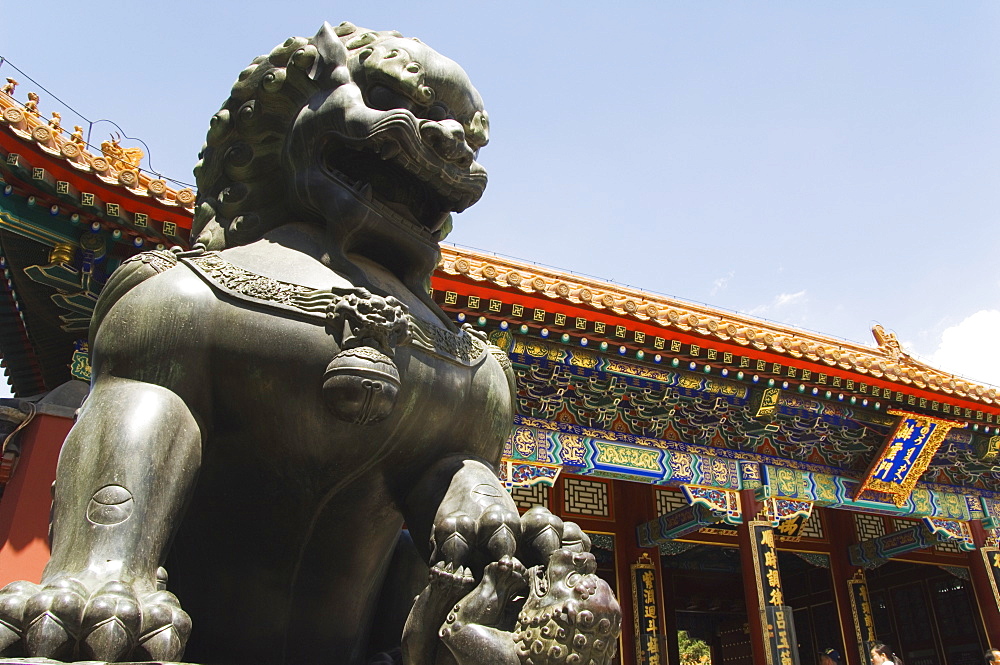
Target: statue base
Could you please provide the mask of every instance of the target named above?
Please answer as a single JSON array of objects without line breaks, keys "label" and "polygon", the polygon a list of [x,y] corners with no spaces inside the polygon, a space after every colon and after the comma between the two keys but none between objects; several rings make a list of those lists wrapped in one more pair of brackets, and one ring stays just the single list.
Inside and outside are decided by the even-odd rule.
[{"label": "statue base", "polygon": [[180,663],[160,661],[132,661],[121,663],[109,663],[105,661],[73,661],[70,663],[44,658],[0,658],[0,665],[195,665],[190,663]]}]

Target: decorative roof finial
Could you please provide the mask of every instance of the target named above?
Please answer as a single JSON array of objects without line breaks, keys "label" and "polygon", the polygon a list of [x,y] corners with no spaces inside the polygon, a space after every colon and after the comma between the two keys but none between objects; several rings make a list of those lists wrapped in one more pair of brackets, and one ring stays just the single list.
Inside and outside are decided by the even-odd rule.
[{"label": "decorative roof finial", "polygon": [[38,106],[39,98],[37,93],[33,92],[28,92],[28,101],[24,104],[25,111],[33,115],[39,116]]},{"label": "decorative roof finial", "polygon": [[902,356],[908,355],[903,351],[895,333],[887,332],[879,323],[872,327],[872,332],[879,350],[893,359],[898,359]]}]

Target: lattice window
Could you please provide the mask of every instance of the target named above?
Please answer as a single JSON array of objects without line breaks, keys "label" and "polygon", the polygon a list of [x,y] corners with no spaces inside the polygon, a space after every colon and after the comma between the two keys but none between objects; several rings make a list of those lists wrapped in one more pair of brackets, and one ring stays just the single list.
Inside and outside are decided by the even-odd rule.
[{"label": "lattice window", "polygon": [[[948,540],[934,545],[931,549],[935,550],[942,553],[947,553],[960,554],[963,552],[959,547],[957,541]],[[892,522],[894,530],[897,531],[915,526],[920,524],[920,520],[916,519],[900,518],[893,518]]]},{"label": "lattice window", "polygon": [[682,492],[670,489],[656,489],[655,494],[656,509],[658,516],[672,512],[674,510],[687,506],[688,504]]},{"label": "lattice window", "polygon": [[936,544],[933,549],[943,553],[955,554],[959,554],[963,553],[959,546],[959,541],[953,540],[946,541]]},{"label": "lattice window", "polygon": [[519,509],[526,510],[536,506],[548,507],[549,503],[550,487],[541,483],[525,487],[516,487],[512,488],[512,498]]},{"label": "lattice window", "polygon": [[609,502],[609,491],[608,484],[604,482],[571,478],[567,478],[564,487],[564,511],[573,514],[600,517],[610,517]]},{"label": "lattice window", "polygon": [[878,515],[874,515],[859,513],[854,513],[855,526],[858,539],[862,542],[885,535],[885,525],[882,517]]},{"label": "lattice window", "polygon": [[810,538],[821,539],[825,539],[822,522],[818,508],[814,507],[809,517],[804,523],[800,532],[800,536]]}]

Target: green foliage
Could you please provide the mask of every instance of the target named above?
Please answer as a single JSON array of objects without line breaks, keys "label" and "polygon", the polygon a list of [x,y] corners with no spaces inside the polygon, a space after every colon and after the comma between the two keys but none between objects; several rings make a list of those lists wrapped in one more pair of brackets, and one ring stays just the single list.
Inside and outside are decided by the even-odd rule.
[{"label": "green foliage", "polygon": [[678,631],[678,647],[681,665],[712,665],[710,646],[704,641],[690,637],[686,631]]}]

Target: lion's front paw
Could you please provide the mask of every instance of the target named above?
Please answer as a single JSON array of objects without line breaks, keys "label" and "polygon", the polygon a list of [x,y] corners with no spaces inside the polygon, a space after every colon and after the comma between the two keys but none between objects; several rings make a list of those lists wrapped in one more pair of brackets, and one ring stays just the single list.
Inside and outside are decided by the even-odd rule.
[{"label": "lion's front paw", "polygon": [[0,656],[20,656],[24,655],[22,640],[24,611],[28,601],[37,593],[40,587],[30,582],[18,581],[9,584],[0,591]]},{"label": "lion's front paw", "polygon": [[179,660],[190,632],[191,620],[171,593],[160,591],[139,595],[129,584],[112,580],[92,590],[78,580],[68,576],[51,580],[43,586],[17,581],[0,590],[0,655],[38,657],[66,660],[76,659],[114,661],[131,659],[173,661]]},{"label": "lion's front paw", "polygon": [[430,568],[429,584],[435,588],[453,594],[461,596],[468,592],[475,584],[475,580],[470,569],[462,566],[455,568],[450,564],[438,563]]},{"label": "lion's front paw", "polygon": [[527,570],[518,559],[508,555],[487,565],[484,574],[484,580],[489,580],[501,595],[510,596],[517,592],[527,590]]}]

